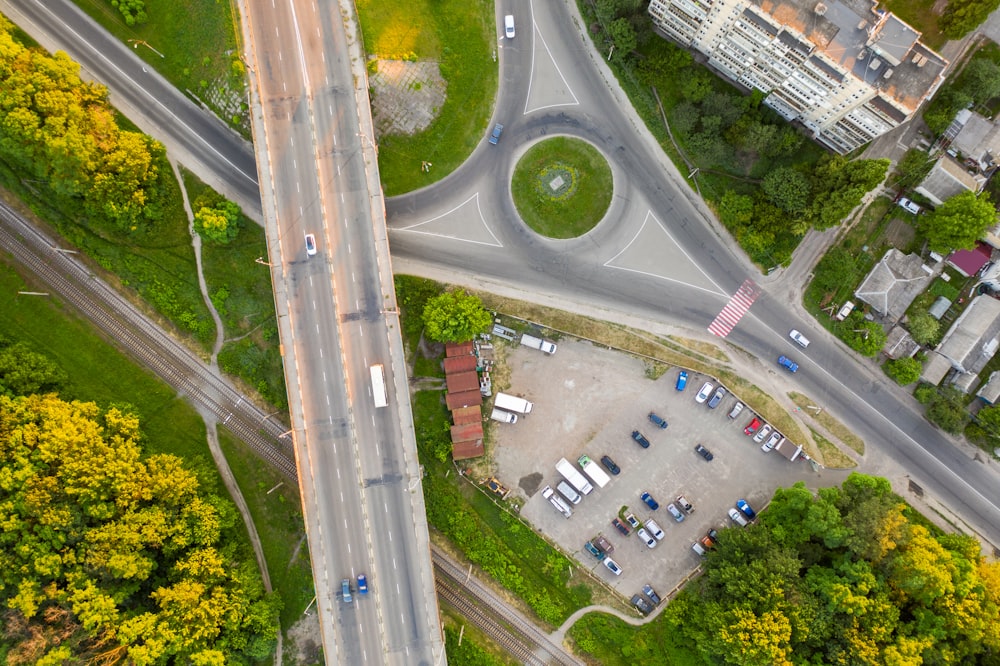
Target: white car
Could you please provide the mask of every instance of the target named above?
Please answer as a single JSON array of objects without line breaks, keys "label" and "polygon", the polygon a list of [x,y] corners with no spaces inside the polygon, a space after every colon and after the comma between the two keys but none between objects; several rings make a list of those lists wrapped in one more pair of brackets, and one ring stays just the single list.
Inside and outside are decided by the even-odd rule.
[{"label": "white car", "polygon": [[753,438],[753,441],[759,443],[763,441],[772,431],[772,429],[770,425],[765,424],[757,433]]},{"label": "white car", "polygon": [[506,15],[504,19],[505,29],[505,35],[507,39],[513,39],[515,36],[515,30],[514,19],[513,15]]},{"label": "white car", "polygon": [[774,431],[767,441],[762,444],[761,449],[764,453],[771,451],[778,443],[782,439],[782,435],[778,431]]},{"label": "white car", "polygon": [[621,575],[622,571],[621,567],[612,559],[610,557],[606,557],[602,562],[607,569],[616,575]]},{"label": "white car", "polygon": [[308,256],[312,256],[317,254],[317,248],[315,236],[314,234],[305,234],[305,242],[307,254]]},{"label": "white car", "polygon": [[729,517],[736,523],[745,528],[748,524],[748,522],[741,512],[734,508],[730,508],[728,512]]},{"label": "white car", "polygon": [[656,523],[654,519],[650,518],[645,521],[645,528],[658,540],[662,540],[666,537],[664,533],[660,526]]},{"label": "white car", "polygon": [[920,206],[909,199],[905,197],[899,198],[898,205],[905,210],[915,215],[916,215],[922,210]]},{"label": "white car", "polygon": [[792,329],[789,333],[789,337],[800,346],[805,349],[811,343],[802,333],[795,329]]},{"label": "white car", "polygon": [[706,382],[702,387],[698,393],[695,399],[697,403],[701,404],[706,402],[711,394],[714,386],[711,382]]},{"label": "white car", "polygon": [[656,541],[644,528],[640,528],[637,530],[637,534],[641,540],[645,542],[648,548],[653,549],[656,545]]}]

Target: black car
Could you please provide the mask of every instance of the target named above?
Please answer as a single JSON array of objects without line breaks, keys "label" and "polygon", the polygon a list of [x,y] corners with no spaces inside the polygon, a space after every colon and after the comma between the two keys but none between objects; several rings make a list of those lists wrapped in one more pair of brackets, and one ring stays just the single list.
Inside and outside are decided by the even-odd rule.
[{"label": "black car", "polygon": [[718,543],[718,532],[714,529],[710,529],[707,533],[707,537],[714,543]]},{"label": "black car", "polygon": [[707,461],[713,460],[714,456],[708,449],[703,446],[699,444],[695,446],[695,451],[700,455]]},{"label": "black car", "polygon": [[650,412],[648,415],[648,419],[659,428],[664,429],[668,428],[668,422],[654,412]]},{"label": "black car", "polygon": [[634,440],[643,448],[649,448],[650,443],[646,437],[641,433],[637,430],[633,430],[631,435]]},{"label": "black car", "polygon": [[618,475],[621,471],[619,467],[609,456],[605,455],[601,458],[601,462],[609,472],[613,475]]},{"label": "black car", "polygon": [[643,593],[652,601],[654,605],[658,605],[661,603],[661,599],[650,585],[646,584],[643,588]]},{"label": "black car", "polygon": [[647,615],[653,611],[653,607],[641,596],[637,594],[632,597],[631,602],[643,615]]}]

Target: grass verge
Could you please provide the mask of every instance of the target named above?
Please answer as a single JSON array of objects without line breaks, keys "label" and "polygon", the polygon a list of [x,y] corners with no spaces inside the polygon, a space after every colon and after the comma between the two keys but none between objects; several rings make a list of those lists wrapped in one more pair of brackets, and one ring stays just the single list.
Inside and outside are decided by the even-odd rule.
[{"label": "grass verge", "polygon": [[[256,258],[268,256],[264,230],[241,213],[239,220],[240,228],[238,237],[224,246],[203,239],[202,248],[202,266],[210,297],[223,322],[225,342],[217,360],[224,371],[238,377],[269,403],[285,412],[288,407],[272,286],[268,267],[255,262]],[[184,184],[192,204],[200,197],[223,198],[189,172],[184,171]]]},{"label": "grass verge", "polygon": [[817,413],[810,407],[816,406],[816,402],[804,395],[790,391],[789,396],[795,404],[804,410],[806,414],[815,420],[825,429],[843,443],[860,455],[865,455],[865,442],[840,421],[824,411]]},{"label": "grass verge", "polygon": [[539,234],[552,238],[564,239],[581,236],[597,225],[607,212],[613,193],[613,185],[610,167],[598,150],[588,143],[579,139],[564,137],[558,137],[542,141],[529,149],[516,165],[512,181],[512,196],[519,214],[527,225]]},{"label": "grass verge", "polygon": [[652,622],[638,627],[627,624],[616,617],[602,613],[589,613],[578,620],[568,632],[577,649],[588,653],[595,658],[595,662],[607,666],[629,666],[635,664],[658,664],[664,666],[702,666],[704,663],[699,654],[689,647],[678,644],[675,639],[676,633],[670,629],[662,614]]},{"label": "grass verge", "polygon": [[501,647],[475,627],[467,623],[464,618],[451,610],[447,603],[442,601],[442,612],[445,637],[445,645],[449,663],[461,666],[516,666],[519,662],[508,655]]},{"label": "grass verge", "polygon": [[298,490],[265,464],[240,440],[224,427],[219,427],[219,440],[236,480],[242,491],[260,538],[273,588],[283,601],[280,619],[282,629],[287,630],[299,619],[315,594]]},{"label": "grass verge", "polygon": [[832,442],[819,433],[810,426],[810,430],[822,454],[825,467],[835,469],[850,469],[857,466],[856,462],[844,453]]},{"label": "grass verge", "polygon": [[[122,42],[133,46],[135,53],[182,92],[207,105],[221,118],[249,138],[249,119],[243,93],[245,85],[245,67],[239,57],[239,18],[233,10],[234,3],[227,1],[186,2],[181,6],[174,0],[144,0],[148,19],[146,23],[129,26],[122,15],[109,0],[73,0],[83,11]],[[217,94],[221,91],[235,96],[239,101],[240,117],[236,119],[218,101]]]},{"label": "grass verge", "polygon": [[[459,167],[483,140],[498,86],[498,66],[494,56],[498,36],[493,2],[486,0],[414,0],[404,3],[393,0],[358,0],[357,6],[366,52],[380,59],[415,59],[438,62],[442,77],[446,80],[448,93],[445,101],[428,128],[414,135],[392,134],[379,137],[379,169],[385,196],[392,196],[415,190],[441,180]],[[423,160],[434,164],[430,171],[420,170]]]}]

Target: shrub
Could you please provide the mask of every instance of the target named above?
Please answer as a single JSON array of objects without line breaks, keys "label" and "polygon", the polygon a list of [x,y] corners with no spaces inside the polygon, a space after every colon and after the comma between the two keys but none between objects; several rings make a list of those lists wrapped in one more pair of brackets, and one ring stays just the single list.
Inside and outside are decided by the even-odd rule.
[{"label": "shrub", "polygon": [[887,375],[900,385],[905,385],[913,383],[919,379],[922,369],[922,364],[914,358],[901,358],[887,361],[883,366],[883,369]]}]

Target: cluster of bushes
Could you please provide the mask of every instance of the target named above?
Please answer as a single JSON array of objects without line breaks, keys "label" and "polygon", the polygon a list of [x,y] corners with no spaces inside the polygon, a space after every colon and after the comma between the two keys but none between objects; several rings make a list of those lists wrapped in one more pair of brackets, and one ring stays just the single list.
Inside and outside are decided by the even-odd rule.
[{"label": "cluster of bushes", "polygon": [[914,396],[918,402],[925,406],[927,419],[950,434],[960,434],[971,417],[966,408],[967,395],[953,386],[937,387],[927,383],[923,383],[914,390]]},{"label": "cluster of bushes", "polygon": [[[929,129],[937,135],[945,131],[958,111],[976,104],[983,104],[1000,95],[1000,47],[993,45],[977,52],[958,76],[941,86],[939,90],[923,114],[923,118]],[[962,3],[954,2],[949,8],[965,5],[971,6],[977,3]],[[989,0],[992,4],[996,5],[996,0]]]}]

